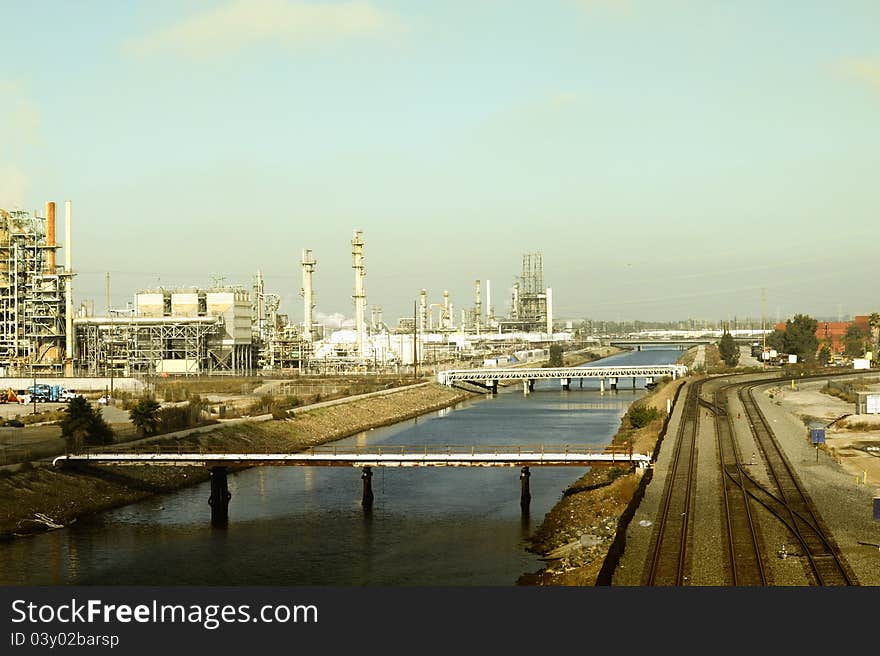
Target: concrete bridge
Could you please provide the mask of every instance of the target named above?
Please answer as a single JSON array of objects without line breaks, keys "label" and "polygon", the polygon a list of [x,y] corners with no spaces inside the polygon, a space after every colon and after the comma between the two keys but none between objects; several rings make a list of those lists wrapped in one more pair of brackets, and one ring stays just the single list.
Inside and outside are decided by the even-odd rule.
[{"label": "concrete bridge", "polygon": [[[613,338],[608,341],[609,346],[632,348],[639,350],[646,346],[665,347],[675,347],[681,350],[686,350],[694,346],[716,344],[721,339],[721,335],[715,336],[710,335],[702,337],[684,337],[680,338],[670,337],[645,337]],[[746,345],[762,340],[762,334],[756,335],[733,335],[734,341],[739,344]]]},{"label": "concrete bridge", "polygon": [[648,383],[652,383],[656,377],[670,376],[674,379],[687,373],[687,367],[683,365],[647,365],[643,366],[596,366],[529,368],[499,368],[463,369],[442,371],[437,374],[437,381],[451,387],[457,381],[475,384],[497,393],[498,381],[507,380],[518,380],[523,382],[524,395],[533,389],[535,380],[558,379],[563,389],[569,389],[572,379],[578,379],[582,382],[586,378],[600,379],[600,390],[604,393],[606,379],[612,389],[617,389],[618,378],[632,378],[634,387],[636,378],[645,378]]},{"label": "concrete bridge", "polygon": [[602,449],[580,446],[454,446],[432,447],[386,446],[367,448],[314,447],[298,453],[196,451],[189,452],[167,447],[154,449],[111,452],[86,452],[62,455],[52,460],[55,466],[97,465],[110,466],[196,466],[209,468],[211,472],[211,494],[209,501],[213,525],[225,525],[228,521],[228,506],[230,498],[227,481],[228,470],[260,466],[325,466],[362,468],[363,492],[362,506],[368,511],[372,506],[373,498],[371,480],[373,467],[521,467],[521,507],[526,511],[530,501],[529,479],[531,466],[572,466],[621,465],[645,468],[650,465],[650,456],[633,452],[626,447],[609,446]]},{"label": "concrete bridge", "polygon": [[652,338],[626,338],[612,339],[608,341],[608,345],[626,348],[632,348],[638,351],[647,346],[660,347],[676,348],[680,350],[686,350],[694,346],[716,344],[720,338],[710,337],[703,338],[690,338],[674,339]]}]

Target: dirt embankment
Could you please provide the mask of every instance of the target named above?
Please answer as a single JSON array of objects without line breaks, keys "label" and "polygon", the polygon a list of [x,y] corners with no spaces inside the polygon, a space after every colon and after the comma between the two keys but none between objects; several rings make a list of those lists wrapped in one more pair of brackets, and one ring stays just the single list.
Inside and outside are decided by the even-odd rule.
[{"label": "dirt embankment", "polygon": [[[41,462],[32,467],[0,477],[0,538],[9,538],[15,533],[20,521],[33,518],[36,513],[46,515],[59,524],[68,524],[77,517],[128,504],[155,494],[167,492],[207,480],[210,474],[203,468],[145,467],[110,467],[63,471]],[[268,447],[282,451],[294,451],[346,437],[368,429],[391,424],[450,406],[473,395],[434,383],[420,388],[403,390],[389,395],[296,413],[288,420],[238,424],[203,434],[193,434],[180,438],[171,438],[156,443],[165,446],[222,448],[232,450],[264,449]]]},{"label": "dirt embankment", "polygon": [[[541,525],[529,541],[529,550],[542,556],[548,564],[541,571],[522,575],[517,583],[524,585],[594,585],[619,532],[625,535],[628,519],[627,510],[637,493],[644,474],[642,470],[632,470],[616,467],[594,467],[565,491],[562,498],[549,512]],[[615,445],[631,444],[635,453],[653,453],[666,416],[667,399],[671,402],[684,380],[680,379],[663,383],[637,403],[643,403],[658,410],[660,417],[640,428],[631,428],[628,416],[624,416],[621,427],[611,442]]]}]

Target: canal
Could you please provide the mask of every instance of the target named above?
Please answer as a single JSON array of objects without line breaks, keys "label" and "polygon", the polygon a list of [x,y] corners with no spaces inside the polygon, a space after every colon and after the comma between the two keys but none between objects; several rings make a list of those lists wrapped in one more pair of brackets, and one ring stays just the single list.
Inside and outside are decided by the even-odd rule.
[{"label": "canal", "polygon": [[[374,508],[368,515],[362,511],[359,468],[261,467],[230,475],[230,524],[224,529],[210,528],[207,483],[85,518],[62,530],[0,544],[0,584],[73,584],[432,585],[513,585],[520,574],[540,569],[541,561],[525,551],[525,542],[568,485],[583,474],[584,468],[532,468],[529,515],[520,512],[519,468],[428,468],[376,469],[373,480]],[[643,379],[633,391],[629,379],[622,379],[620,391],[600,394],[598,381],[574,382],[570,391],[561,391],[559,381],[537,382],[533,393],[523,397],[520,384],[502,390],[496,397],[477,399],[413,420],[347,438],[338,444],[378,445],[383,444],[429,445],[558,444],[603,446],[609,442],[630,402],[645,393]],[[673,363],[681,351],[650,349],[617,355],[592,364],[628,365]]]}]

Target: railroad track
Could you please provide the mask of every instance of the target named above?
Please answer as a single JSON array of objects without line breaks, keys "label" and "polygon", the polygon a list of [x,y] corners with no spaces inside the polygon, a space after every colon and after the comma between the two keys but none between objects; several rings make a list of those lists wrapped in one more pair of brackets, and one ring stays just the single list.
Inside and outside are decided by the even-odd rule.
[{"label": "railroad track", "polygon": [[[666,479],[645,570],[642,579],[645,585],[682,585],[687,583],[686,570],[698,449],[698,423],[701,406],[713,412],[719,466],[722,473],[722,507],[726,532],[726,545],[733,586],[760,586],[772,583],[767,562],[771,555],[762,544],[760,526],[768,519],[759,509],[766,510],[787,528],[806,558],[812,578],[817,585],[856,585],[856,580],[784,454],[754,397],[753,388],[777,379],[778,377],[728,385],[715,392],[711,402],[700,397],[703,381],[690,384],[677,430],[672,461]],[[727,391],[736,388],[771,481],[771,489],[760,483],[744,467],[728,407]],[[827,374],[803,379],[827,378]]]},{"label": "railroad track", "polygon": [[672,464],[667,475],[661,505],[661,512],[653,536],[653,550],[644,579],[646,585],[655,586],[684,585],[689,527],[697,457],[697,440],[700,391],[704,381],[699,381],[690,384],[677,430]]},{"label": "railroad track", "polygon": [[727,537],[727,546],[732,582],[733,586],[757,586],[768,585],[768,576],[764,564],[755,517],[752,512],[752,502],[746,483],[746,475],[741,462],[740,450],[734,436],[732,421],[727,407],[726,392],[730,385],[714,392],[715,428],[719,461],[722,469],[722,499]]},{"label": "railroad track", "polygon": [[745,410],[753,434],[775,488],[775,493],[768,490],[749,477],[742,489],[751,488],[750,497],[757,499],[762,495],[766,498],[761,502],[786,525],[803,551],[809,565],[809,570],[815,583],[822,586],[856,585],[857,581],[833,540],[776,439],[764,414],[759,407],[754,397],[754,388],[767,381],[762,381],[741,386],[737,393]]}]

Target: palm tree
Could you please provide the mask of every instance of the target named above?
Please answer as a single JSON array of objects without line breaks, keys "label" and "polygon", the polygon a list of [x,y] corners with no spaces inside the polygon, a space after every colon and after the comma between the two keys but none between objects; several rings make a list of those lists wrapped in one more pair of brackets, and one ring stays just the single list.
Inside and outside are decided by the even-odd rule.
[{"label": "palm tree", "polygon": [[874,312],[870,315],[869,322],[871,330],[872,352],[872,356],[874,361],[880,360],[880,353],[878,353],[878,348],[880,348],[880,313]]},{"label": "palm tree", "polygon": [[113,430],[107,425],[100,413],[96,412],[89,402],[84,397],[76,397],[70,401],[61,422],[62,437],[66,440],[69,451],[74,451],[85,445],[101,445],[113,442]]},{"label": "palm tree", "polygon": [[146,398],[140,400],[129,412],[130,419],[133,425],[137,427],[140,431],[142,436],[153,433],[157,430],[159,422],[158,412],[160,408],[160,404],[152,398]]}]

